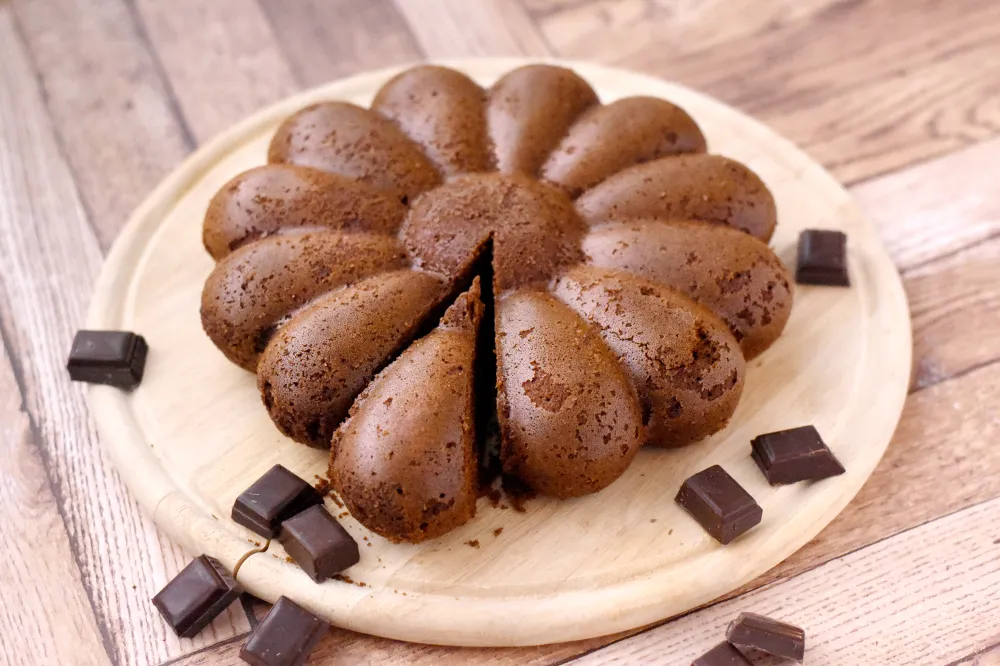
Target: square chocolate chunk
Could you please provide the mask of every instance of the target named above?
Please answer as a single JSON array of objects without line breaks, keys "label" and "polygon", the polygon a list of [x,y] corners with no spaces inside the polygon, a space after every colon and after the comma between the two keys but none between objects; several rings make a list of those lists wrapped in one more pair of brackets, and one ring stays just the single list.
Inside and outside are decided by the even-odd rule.
[{"label": "square chocolate chunk", "polygon": [[802,232],[799,239],[796,278],[797,283],[833,286],[849,286],[849,281],[846,256],[846,235],[840,231],[810,229]]},{"label": "square chocolate chunk", "polygon": [[240,658],[253,666],[302,666],[311,652],[329,628],[329,624],[285,597],[280,597],[240,651]]},{"label": "square chocolate chunk", "polygon": [[808,480],[818,480],[845,473],[845,469],[823,441],[815,427],[810,425],[761,435],[752,440],[752,457],[771,485],[788,484]]},{"label": "square chocolate chunk", "polygon": [[773,656],[802,662],[804,657],[805,643],[805,633],[801,628],[753,613],[741,613],[728,627],[726,635],[728,641],[744,652],[759,651]]},{"label": "square chocolate chunk", "polygon": [[678,504],[688,511],[707,532],[722,544],[726,544],[758,524],[762,518],[762,509],[750,495],[720,466],[714,465],[692,476],[685,481],[675,499]]},{"label": "square chocolate chunk", "polygon": [[80,330],[76,333],[66,365],[72,380],[113,386],[125,389],[134,389],[142,380],[148,349],[147,344],[143,337],[132,332]]},{"label": "square chocolate chunk", "polygon": [[313,506],[283,522],[279,539],[286,551],[314,581],[320,582],[357,563],[360,558],[358,545],[350,535],[326,510],[323,506]]},{"label": "square chocolate chunk", "polygon": [[724,642],[719,644],[692,662],[691,666],[753,666],[753,664],[738,650],[728,642]]},{"label": "square chocolate chunk", "polygon": [[310,484],[279,464],[274,466],[256,481],[236,499],[232,509],[231,517],[237,523],[266,538],[274,538],[278,536],[282,522],[312,506],[323,504],[323,498]]},{"label": "square chocolate chunk", "polygon": [[151,601],[179,637],[190,638],[197,634],[219,615],[238,597],[240,590],[233,578],[219,561],[204,554],[193,560],[166,585]]}]

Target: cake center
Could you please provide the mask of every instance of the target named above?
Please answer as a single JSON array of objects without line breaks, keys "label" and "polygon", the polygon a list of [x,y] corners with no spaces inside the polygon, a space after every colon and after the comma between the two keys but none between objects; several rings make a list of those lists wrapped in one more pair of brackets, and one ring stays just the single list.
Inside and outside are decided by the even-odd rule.
[{"label": "cake center", "polygon": [[493,289],[498,295],[515,288],[551,279],[562,268],[582,260],[581,241],[586,228],[569,198],[559,189],[518,174],[489,173],[462,176],[422,195],[415,201],[402,230],[402,239],[418,267],[456,279],[468,275],[488,240],[492,239]]}]

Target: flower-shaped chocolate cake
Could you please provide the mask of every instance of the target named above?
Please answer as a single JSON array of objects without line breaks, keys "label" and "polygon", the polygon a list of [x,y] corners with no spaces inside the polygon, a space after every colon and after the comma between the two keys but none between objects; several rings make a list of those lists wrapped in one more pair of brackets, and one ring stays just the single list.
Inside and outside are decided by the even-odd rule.
[{"label": "flower-shaped chocolate cake", "polygon": [[226,184],[210,203],[204,225],[204,245],[218,262],[203,288],[202,315],[205,331],[229,359],[256,374],[263,402],[278,429],[297,441],[331,450],[331,479],[357,520],[390,539],[418,541],[447,532],[473,516],[477,492],[477,434],[493,399],[500,428],[502,468],[542,494],[568,498],[598,491],[620,477],[642,445],[687,446],[726,426],[743,388],[745,361],[769,347],[785,326],[792,305],[788,273],[766,244],[777,222],[773,197],[758,177],[738,162],[706,153],[706,140],[688,113],[661,98],[633,97],[602,105],[587,82],[568,69],[537,64],[513,70],[485,90],[460,72],[436,66],[415,66],[384,84],[368,110],[345,102],[324,102],[299,111],[280,126],[270,145],[267,165],[243,173]]}]

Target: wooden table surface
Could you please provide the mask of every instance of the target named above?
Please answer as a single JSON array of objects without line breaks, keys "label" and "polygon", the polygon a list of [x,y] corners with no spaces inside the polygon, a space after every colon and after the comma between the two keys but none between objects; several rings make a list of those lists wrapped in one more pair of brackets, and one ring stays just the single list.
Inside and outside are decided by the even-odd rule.
[{"label": "wooden table surface", "polygon": [[177,640],[148,600],[192,556],[168,541],[138,509],[102,451],[78,386],[71,384],[63,367],[73,333],[82,323],[101,260],[133,208],[191,151],[236,120],[295,91],[354,72],[424,58],[494,55],[564,56],[632,68],[699,88],[767,122],[807,150],[845,183],[876,223],[905,281],[913,318],[915,358],[911,393],[894,441],[872,478],[843,514],[800,552],[732,598],[640,632],[541,648],[474,650],[406,644],[333,629],[313,657],[314,664],[398,663],[449,664],[653,663],[684,664],[720,639],[729,620],[742,609],[775,614],[806,626],[810,665],[1000,664],[1000,220],[1000,2],[993,0],[139,0],[0,0],[0,450],[0,662],[14,664],[231,664],[263,607],[235,605],[194,640]]}]

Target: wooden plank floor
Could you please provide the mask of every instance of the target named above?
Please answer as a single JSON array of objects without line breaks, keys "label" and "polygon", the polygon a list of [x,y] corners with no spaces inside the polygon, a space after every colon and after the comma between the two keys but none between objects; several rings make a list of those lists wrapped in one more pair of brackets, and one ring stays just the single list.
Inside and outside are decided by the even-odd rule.
[{"label": "wooden plank floor", "polygon": [[862,492],[826,530],[782,565],[724,601],[644,631],[569,644],[505,650],[452,649],[401,643],[333,629],[310,664],[400,663],[451,664],[657,663],[682,665],[718,640],[728,619],[744,609],[773,613],[807,625],[810,664],[1000,665],[1000,362],[1000,2],[989,0],[228,0],[0,0],[0,355],[0,499],[3,503],[0,548],[0,662],[16,664],[237,664],[239,646],[256,617],[236,605],[195,640],[179,640],[167,630],[147,599],[191,557],[162,537],[137,507],[101,451],[81,396],[62,368],[73,331],[81,325],[101,259],[136,204],[191,151],[229,124],[299,89],[362,70],[426,58],[496,55],[562,56],[628,67],[698,87],[763,120],[794,140],[841,178],[873,219],[903,276],[914,323],[914,379],[902,421],[886,456]]}]

